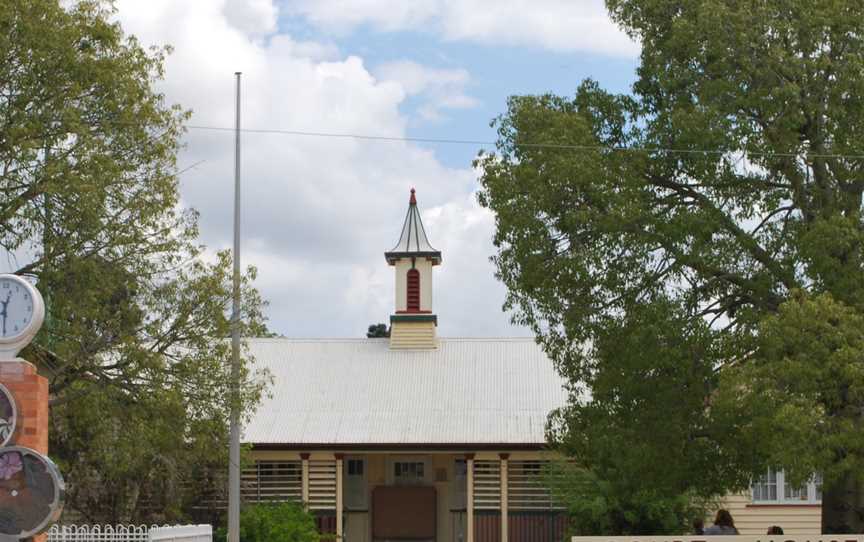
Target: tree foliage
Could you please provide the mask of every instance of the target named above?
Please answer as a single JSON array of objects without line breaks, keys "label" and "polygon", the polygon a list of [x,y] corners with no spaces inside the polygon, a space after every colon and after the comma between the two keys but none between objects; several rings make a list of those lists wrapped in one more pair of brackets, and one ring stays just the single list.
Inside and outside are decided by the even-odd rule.
[{"label": "tree foliage", "polygon": [[[825,479],[837,481],[844,502],[853,504],[853,513],[861,506],[858,478],[847,474],[861,472],[864,467],[864,441],[861,437],[862,423],[860,406],[864,400],[864,367],[861,362],[864,351],[864,314],[824,293],[813,295],[797,290],[776,314],[766,317],[759,327],[758,346],[747,363],[738,364],[725,370],[713,407],[719,412],[738,413],[737,439],[740,447],[761,450],[772,462],[785,468],[787,482],[802,487],[814,473],[820,473]],[[857,532],[854,520],[844,519],[834,529],[843,532]]]},{"label": "tree foliage", "polygon": [[[225,471],[227,456],[228,371],[230,323],[227,314],[231,298],[231,259],[227,252],[206,255],[197,241],[197,215],[180,207],[176,158],[187,112],[166,102],[153,86],[161,77],[166,48],[144,49],[112,19],[111,4],[100,0],[82,0],[64,8],[55,0],[9,0],[0,6],[0,244],[12,272],[33,278],[46,299],[47,315],[43,330],[22,356],[37,364],[52,386],[51,452],[68,481],[67,505],[94,522],[163,521],[181,516],[184,504],[206,488],[188,486],[204,479],[220,483],[213,473]],[[253,286],[254,268],[243,278],[243,332],[248,335],[264,334],[263,302]],[[261,392],[264,381],[245,373],[241,407],[247,412]]]},{"label": "tree foliage", "polygon": [[690,531],[695,519],[705,517],[707,501],[690,494],[669,495],[661,490],[631,484],[624,477],[606,478],[597,473],[596,469],[586,468],[562,461],[553,463],[547,478],[554,500],[564,506],[569,517],[570,533],[577,536],[601,536],[610,534],[631,535],[679,534]]},{"label": "tree foliage", "polygon": [[[480,202],[496,212],[496,266],[517,321],[531,327],[574,388],[564,427],[583,428],[589,418],[612,434],[624,423],[628,403],[644,401],[655,413],[641,412],[633,431],[676,455],[675,469],[702,474],[681,482],[677,490],[701,493],[743,489],[769,465],[794,467],[788,456],[754,440],[750,448],[739,447],[739,428],[758,425],[765,430],[785,412],[748,408],[731,400],[742,389],[755,389],[756,382],[741,381],[736,368],[764,363],[780,370],[792,370],[762,338],[763,326],[799,291],[836,306],[838,319],[851,318],[864,310],[861,144],[864,110],[856,97],[864,88],[864,7],[857,1],[773,0],[757,3],[726,0],[607,0],[611,16],[643,46],[632,94],[611,94],[589,79],[582,82],[573,98],[548,95],[512,97],[498,122],[498,151],[477,158],[482,172]],[[860,397],[844,391],[854,372],[835,371],[836,387],[806,396],[812,411],[824,410],[843,438],[815,440],[808,467],[825,472],[824,529],[862,528],[858,475],[849,456],[860,457],[857,446],[839,445],[862,438],[851,430],[860,422]],[[665,383],[680,382],[679,402],[657,398],[651,388],[627,381],[647,375]],[[602,441],[578,452],[580,458],[598,456]],[[579,399],[585,386],[599,398],[595,406]],[[647,465],[660,454],[658,447],[633,464]],[[790,419],[781,427],[818,422],[811,418]],[[658,431],[675,440],[651,439]],[[863,358],[860,350],[843,359]],[[667,428],[665,410],[676,428]],[[724,408],[710,406],[723,398]],[[626,471],[641,477],[642,469]]]},{"label": "tree foliage", "polygon": [[367,338],[385,338],[390,336],[390,330],[386,323],[379,323],[377,324],[370,324],[366,334]]}]

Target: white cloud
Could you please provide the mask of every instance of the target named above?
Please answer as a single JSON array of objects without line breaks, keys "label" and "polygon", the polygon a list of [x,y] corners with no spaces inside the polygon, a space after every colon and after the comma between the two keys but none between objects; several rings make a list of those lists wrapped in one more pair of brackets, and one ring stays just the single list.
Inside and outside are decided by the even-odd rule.
[{"label": "white cloud", "polygon": [[472,192],[429,210],[423,218],[426,229],[448,240],[442,265],[436,269],[435,288],[439,294],[435,300],[435,308],[438,315],[441,333],[448,336],[463,335],[498,336],[529,336],[529,331],[509,325],[506,316],[501,312],[506,292],[504,285],[493,279],[494,267],[487,257],[492,254],[492,237],[494,229],[494,214],[477,203],[476,195]]},{"label": "white cloud", "polygon": [[256,36],[270,34],[276,30],[278,11],[277,7],[269,0],[226,0],[223,11],[229,23],[236,28],[251,36]]},{"label": "white cloud", "polygon": [[476,99],[466,94],[465,87],[470,83],[470,76],[466,69],[445,69],[431,68],[412,61],[403,60],[381,64],[374,71],[376,77],[383,81],[392,81],[398,83],[407,95],[422,95],[426,100],[419,110],[421,116],[428,120],[438,120],[442,118],[441,109],[466,109],[475,107],[479,104]]},{"label": "white cloud", "polygon": [[304,15],[320,26],[325,26],[336,31],[348,31],[357,26],[364,24],[372,24],[386,31],[394,31],[419,27],[438,17],[441,10],[441,0],[287,0],[282,3],[288,13]]},{"label": "white cloud", "polygon": [[[260,290],[271,303],[268,313],[274,330],[289,336],[363,336],[369,323],[387,321],[393,306],[393,276],[382,255],[396,242],[407,206],[408,188],[415,186],[431,240],[444,252],[445,263],[437,271],[435,301],[440,310],[441,335],[506,335],[516,333],[500,310],[504,290],[495,282],[487,257],[492,253],[490,216],[470,202],[476,186],[474,171],[444,167],[432,152],[405,142],[377,142],[248,132],[243,134],[243,265],[258,265]],[[191,125],[232,127],[234,116],[234,71],[243,71],[243,127],[404,136],[407,122],[399,107],[410,93],[423,92],[431,96],[436,88],[461,89],[468,74],[419,70],[419,80],[384,80],[373,75],[359,56],[343,56],[331,45],[298,41],[283,33],[268,32],[272,3],[255,1],[249,18],[230,11],[224,0],[198,0],[194,2],[122,0],[117,3],[119,18],[127,32],[137,35],[143,44],[173,44],[161,89],[167,100],[194,109]],[[181,176],[182,201],[200,210],[202,239],[214,249],[231,247],[233,176],[233,132],[192,129],[187,136],[179,167],[205,161]]]},{"label": "white cloud", "polygon": [[595,52],[619,56],[636,56],[639,47],[608,18],[603,0],[323,0],[285,0],[285,12],[303,17],[320,28],[338,32],[346,32],[360,25],[369,25],[385,31],[413,30],[432,31],[449,40],[477,42],[494,45],[527,45],[558,51],[574,51]]},{"label": "white cloud", "polygon": [[293,55],[299,57],[315,61],[326,60],[337,60],[340,56],[340,52],[338,48],[335,44],[327,43],[323,43],[312,41],[294,41],[286,36],[280,36],[276,39],[290,41]]}]

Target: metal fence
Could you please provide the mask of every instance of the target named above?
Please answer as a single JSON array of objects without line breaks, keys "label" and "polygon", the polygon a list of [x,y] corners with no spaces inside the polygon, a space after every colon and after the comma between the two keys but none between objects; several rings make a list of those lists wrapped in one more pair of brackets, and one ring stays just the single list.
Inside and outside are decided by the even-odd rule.
[{"label": "metal fence", "polygon": [[53,525],[48,533],[48,542],[204,542],[212,542],[212,529],[210,525],[163,526],[152,525]]},{"label": "metal fence", "polygon": [[49,531],[48,536],[48,542],[149,542],[149,531],[158,526],[140,525],[53,525]]}]

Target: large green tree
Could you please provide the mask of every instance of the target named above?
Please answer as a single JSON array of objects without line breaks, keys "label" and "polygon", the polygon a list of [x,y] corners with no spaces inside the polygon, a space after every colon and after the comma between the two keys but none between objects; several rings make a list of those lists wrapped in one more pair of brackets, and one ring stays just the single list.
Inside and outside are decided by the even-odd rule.
[{"label": "large green tree", "polygon": [[[166,48],[144,49],[112,20],[112,4],[99,0],[84,0],[61,6],[57,0],[11,0],[0,3],[0,246],[8,270],[35,280],[46,300],[48,314],[42,332],[22,356],[36,363],[51,385],[51,453],[68,479],[68,507],[97,522],[162,521],[181,516],[186,503],[206,492],[203,480],[219,485],[227,463],[227,426],[229,375],[225,368],[229,351],[231,283],[230,254],[220,253],[206,257],[197,238],[196,213],[180,208],[176,159],[187,111],[168,104],[153,86],[161,76]],[[251,284],[254,270],[244,278],[243,332],[249,335],[265,333],[261,299]],[[250,378],[243,388],[241,409],[249,411],[264,383]]]},{"label": "large green tree", "polygon": [[[864,458],[859,375],[864,367],[864,350],[853,331],[864,310],[862,198],[864,191],[864,108],[858,98],[864,91],[864,4],[850,0],[606,0],[611,15],[642,47],[636,82],[630,95],[612,94],[591,80],[582,82],[573,99],[549,95],[513,97],[498,122],[498,152],[480,156],[482,203],[496,213],[497,268],[518,321],[532,327],[573,388],[570,405],[560,413],[554,436],[572,454],[654,483],[653,470],[667,448],[669,468],[684,471],[667,490],[705,494],[743,489],[768,466],[785,467],[798,482],[816,470],[824,474],[823,531],[864,530],[864,512],[860,463]],[[622,445],[644,436],[644,454],[600,454],[610,439]],[[830,314],[821,327],[809,325],[799,314]],[[583,439],[577,433],[586,429],[606,439]],[[802,336],[819,345],[804,352]]]}]

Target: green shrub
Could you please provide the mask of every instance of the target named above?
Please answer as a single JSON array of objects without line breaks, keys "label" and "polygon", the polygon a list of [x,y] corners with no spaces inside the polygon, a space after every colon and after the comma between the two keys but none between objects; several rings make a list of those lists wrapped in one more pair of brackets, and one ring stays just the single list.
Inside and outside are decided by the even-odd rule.
[{"label": "green shrub", "polygon": [[566,462],[554,462],[546,474],[546,482],[550,488],[555,501],[566,509],[569,519],[571,535],[592,536],[621,535],[664,535],[690,533],[694,519],[706,517],[706,508],[713,503],[689,494],[669,494],[658,491],[647,490],[618,477],[612,481],[601,478],[594,472]]},{"label": "green shrub", "polygon": [[[300,505],[290,502],[283,503],[259,504],[245,506],[241,509],[239,542],[319,542],[321,538],[316,528],[314,517],[303,509]],[[214,539],[218,542],[225,542],[227,538],[226,528],[219,528]]]}]

